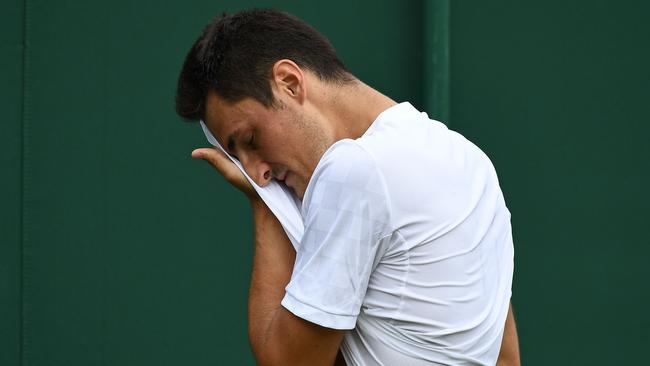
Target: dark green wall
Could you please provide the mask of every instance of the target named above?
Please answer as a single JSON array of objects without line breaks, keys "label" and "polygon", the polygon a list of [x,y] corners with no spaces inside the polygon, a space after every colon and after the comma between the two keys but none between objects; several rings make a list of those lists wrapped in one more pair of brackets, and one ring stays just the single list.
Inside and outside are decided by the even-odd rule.
[{"label": "dark green wall", "polygon": [[[210,18],[223,10],[233,11],[253,6],[256,2],[224,1],[163,2],[155,1],[61,1],[26,0],[13,2],[0,17],[0,30],[3,120],[0,125],[2,162],[0,239],[0,366],[102,365],[253,365],[246,335],[246,304],[252,249],[251,223],[247,200],[204,163],[189,159],[193,148],[207,145],[198,125],[183,123],[173,112],[175,82],[186,52]],[[419,3],[378,2],[373,1],[312,3],[293,1],[273,1],[263,3],[296,13],[327,35],[353,72],[373,86],[399,99],[421,104]]]},{"label": "dark green wall", "polygon": [[21,174],[23,83],[23,3],[19,0],[13,0],[4,2],[0,14],[0,105],[2,112],[0,119],[0,365],[18,365],[20,355],[21,315],[21,223],[22,217]]},{"label": "dark green wall", "polygon": [[520,329],[521,349],[525,365],[645,365],[650,323],[648,312],[650,268],[647,264],[650,253],[648,205],[650,184],[648,136],[650,132],[650,63],[648,3],[639,1],[556,1],[534,2],[508,1],[453,1],[450,10],[451,125],[485,150],[496,166],[507,203],[512,213],[516,257],[513,300]]}]

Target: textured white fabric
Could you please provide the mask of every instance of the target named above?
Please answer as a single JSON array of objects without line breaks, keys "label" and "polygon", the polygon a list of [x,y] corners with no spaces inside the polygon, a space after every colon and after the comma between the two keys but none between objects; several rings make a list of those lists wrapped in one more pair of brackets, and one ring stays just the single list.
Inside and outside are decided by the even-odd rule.
[{"label": "textured white fabric", "polygon": [[[296,264],[281,305],[298,316],[326,327],[347,330],[341,349],[348,365],[494,365],[497,359],[510,298],[513,272],[513,248],[510,223],[510,213],[506,207],[493,165],[482,151],[459,134],[419,112],[408,103],[401,103],[381,113],[363,136],[356,140],[344,139],[332,145],[320,160],[309,183],[302,203],[290,207],[298,210],[304,222],[304,233],[298,237]],[[290,210],[281,203],[288,200],[275,193],[261,196],[274,212]],[[288,216],[277,216],[284,227]],[[267,188],[256,187],[260,193]]]}]

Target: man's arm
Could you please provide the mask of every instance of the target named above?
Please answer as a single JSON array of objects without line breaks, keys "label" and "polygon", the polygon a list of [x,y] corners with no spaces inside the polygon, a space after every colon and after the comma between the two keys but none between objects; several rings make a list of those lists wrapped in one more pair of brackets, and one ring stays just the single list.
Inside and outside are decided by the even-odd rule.
[{"label": "man's arm", "polygon": [[283,307],[281,303],[294,266],[295,252],[281,225],[261,199],[239,169],[220,151],[210,148],[193,150],[192,157],[204,159],[214,167],[233,185],[244,192],[251,202],[253,212],[255,236],[255,250],[248,308],[248,322],[249,338],[254,355],[259,365],[297,365],[333,365],[343,336],[343,331],[326,328],[304,320],[294,315]]},{"label": "man's arm", "polygon": [[519,344],[514,316],[512,309],[512,305],[510,304],[506,321],[500,353],[497,362],[497,366],[520,366]]},{"label": "man's arm", "polygon": [[261,199],[251,200],[253,211],[255,234],[255,251],[248,307],[249,337],[254,355],[260,365],[333,365],[343,336],[343,331],[322,327],[297,317],[280,305],[281,301],[285,294],[285,288],[290,279],[295,259],[295,252],[286,234],[278,221]]}]

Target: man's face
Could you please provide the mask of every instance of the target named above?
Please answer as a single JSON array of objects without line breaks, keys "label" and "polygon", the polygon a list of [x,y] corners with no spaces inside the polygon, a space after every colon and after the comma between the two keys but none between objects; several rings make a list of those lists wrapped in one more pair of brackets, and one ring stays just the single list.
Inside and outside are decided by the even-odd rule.
[{"label": "man's face", "polygon": [[210,92],[206,99],[206,110],[205,123],[221,145],[241,162],[248,175],[260,186],[265,186],[273,179],[282,181],[302,199],[312,174],[322,155],[333,142],[327,136],[323,129],[314,119],[310,119],[302,108],[294,103],[286,104],[280,101],[283,108],[266,107],[250,97],[234,103],[226,102],[214,92]]}]

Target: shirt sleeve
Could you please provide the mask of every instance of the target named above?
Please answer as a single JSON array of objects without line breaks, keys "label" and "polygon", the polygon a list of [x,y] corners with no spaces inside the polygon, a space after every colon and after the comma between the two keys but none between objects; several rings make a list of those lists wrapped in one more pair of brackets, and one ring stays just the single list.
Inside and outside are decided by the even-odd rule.
[{"label": "shirt sleeve", "polygon": [[325,154],[314,171],[303,201],[303,215],[305,231],[298,249],[292,276],[282,302],[283,306],[297,316],[325,327],[337,329],[354,329],[367,288],[370,277],[386,249],[391,231],[389,205],[384,180],[374,158],[352,140],[341,140],[332,146]]}]

